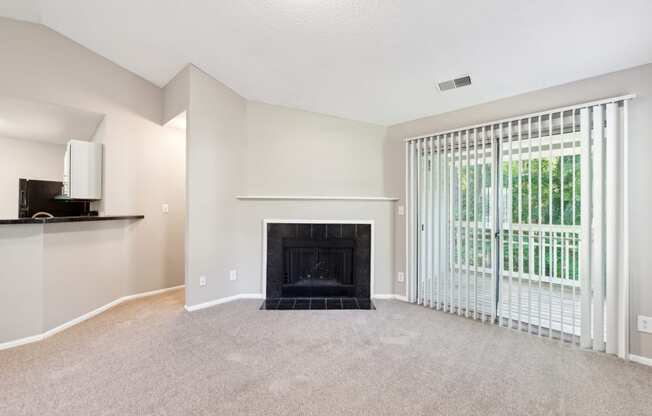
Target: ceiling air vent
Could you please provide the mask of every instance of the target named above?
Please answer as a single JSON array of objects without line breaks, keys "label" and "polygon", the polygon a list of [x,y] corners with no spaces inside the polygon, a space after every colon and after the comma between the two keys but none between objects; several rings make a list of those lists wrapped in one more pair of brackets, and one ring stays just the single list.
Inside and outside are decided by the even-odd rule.
[{"label": "ceiling air vent", "polygon": [[471,77],[468,75],[467,75],[454,79],[445,81],[438,83],[438,87],[440,91],[445,91],[453,89],[471,85]]}]

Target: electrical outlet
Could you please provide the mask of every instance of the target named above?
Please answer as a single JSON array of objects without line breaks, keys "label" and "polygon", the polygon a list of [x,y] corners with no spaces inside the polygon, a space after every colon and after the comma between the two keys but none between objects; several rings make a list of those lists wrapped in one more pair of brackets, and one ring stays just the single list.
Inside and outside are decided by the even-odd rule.
[{"label": "electrical outlet", "polygon": [[405,278],[404,272],[398,272],[398,279],[397,277],[398,282],[404,282]]},{"label": "electrical outlet", "polygon": [[162,213],[166,213],[166,215],[169,211],[169,205],[167,204],[163,204],[162,203],[161,208]]},{"label": "electrical outlet", "polygon": [[229,273],[229,277],[231,281],[235,281],[237,278],[237,271],[235,270],[230,270]]},{"label": "electrical outlet", "polygon": [[398,215],[400,216],[404,216],[405,214],[405,209],[403,205],[399,205],[401,206],[398,206]]},{"label": "electrical outlet", "polygon": [[199,279],[199,285],[203,287],[204,285],[205,287],[207,283],[206,276],[200,276]]},{"label": "electrical outlet", "polygon": [[638,319],[637,326],[638,331],[643,332],[652,333],[652,317],[642,316],[643,315],[638,315]]}]

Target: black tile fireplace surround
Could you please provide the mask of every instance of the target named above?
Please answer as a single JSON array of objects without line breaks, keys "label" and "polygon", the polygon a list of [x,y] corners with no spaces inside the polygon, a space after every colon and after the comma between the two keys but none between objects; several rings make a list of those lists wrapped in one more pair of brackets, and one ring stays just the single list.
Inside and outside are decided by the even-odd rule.
[{"label": "black tile fireplace surround", "polygon": [[[370,298],[371,228],[371,224],[279,223],[267,223],[267,280],[265,309],[373,309]],[[310,308],[313,303],[317,305],[330,305],[334,307]],[[294,307],[270,307],[270,305],[290,305]]]}]

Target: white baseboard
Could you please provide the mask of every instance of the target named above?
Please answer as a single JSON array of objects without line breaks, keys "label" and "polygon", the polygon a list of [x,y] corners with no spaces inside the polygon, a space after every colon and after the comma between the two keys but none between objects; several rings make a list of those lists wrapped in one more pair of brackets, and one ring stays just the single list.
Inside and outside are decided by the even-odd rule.
[{"label": "white baseboard", "polygon": [[376,294],[371,298],[375,299],[384,300],[398,300],[407,302],[407,298],[405,296],[394,294]]},{"label": "white baseboard", "polygon": [[652,366],[652,358],[645,357],[632,354],[629,354],[629,359],[630,361],[649,366]]},{"label": "white baseboard", "polygon": [[396,295],[392,294],[376,294],[372,296],[372,299],[379,299],[383,300],[394,299]]},{"label": "white baseboard", "polygon": [[263,299],[263,295],[260,293],[240,294],[227,297],[221,298],[206,302],[194,305],[185,305],[184,307],[186,311],[191,312],[211,307],[217,305],[237,300],[246,299]]},{"label": "white baseboard", "polygon": [[82,322],[100,314],[113,307],[127,300],[125,296],[109,303],[83,315],[72,320],[64,323],[43,333],[43,339],[47,338]]},{"label": "white baseboard", "polygon": [[115,306],[124,302],[136,299],[160,294],[185,287],[182,285],[171,287],[147,292],[124,296],[74,319],[64,323],[43,333],[15,340],[2,343],[0,343],[0,350],[7,349],[43,340],[71,327],[91,318]]},{"label": "white baseboard", "polygon": [[5,342],[0,344],[0,350],[4,350],[35,342],[41,341],[41,340],[45,339],[45,334],[38,334],[35,335],[11,341]]},{"label": "white baseboard", "polygon": [[186,285],[179,285],[173,287],[165,288],[141,293],[130,295],[120,298],[121,302],[152,296],[160,294],[178,289],[184,288]]}]

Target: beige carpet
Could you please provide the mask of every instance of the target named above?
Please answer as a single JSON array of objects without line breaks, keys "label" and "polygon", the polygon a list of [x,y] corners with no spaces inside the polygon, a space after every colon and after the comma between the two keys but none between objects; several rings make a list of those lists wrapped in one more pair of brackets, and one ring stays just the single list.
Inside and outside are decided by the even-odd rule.
[{"label": "beige carpet", "polygon": [[43,342],[0,352],[0,415],[434,415],[652,415],[652,369],[601,354],[586,352],[549,341],[395,301],[377,301],[377,311],[258,311],[259,301],[239,301],[192,313],[183,311],[183,295],[181,291],[126,303]]}]

